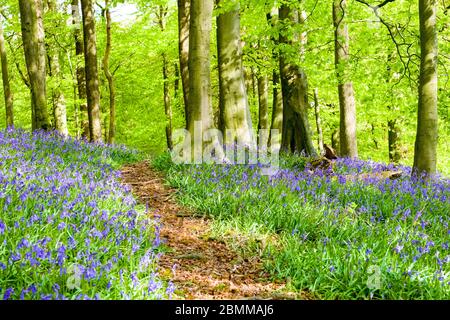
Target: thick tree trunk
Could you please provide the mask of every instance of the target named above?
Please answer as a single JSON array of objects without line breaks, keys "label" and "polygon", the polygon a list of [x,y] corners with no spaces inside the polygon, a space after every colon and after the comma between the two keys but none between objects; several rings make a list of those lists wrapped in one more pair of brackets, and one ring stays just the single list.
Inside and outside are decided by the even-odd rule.
[{"label": "thick tree trunk", "polygon": [[[288,58],[285,53],[280,55],[280,71],[282,87],[283,103],[283,122],[282,143],[281,147],[284,152],[294,152],[303,153],[309,156],[315,156],[317,153],[313,145],[311,131],[308,118],[308,85],[306,75],[302,69]],[[298,15],[287,5],[282,5],[279,11],[279,17],[284,23],[297,24],[297,19]],[[280,43],[287,45],[292,45],[292,40],[281,34],[280,37]]]},{"label": "thick tree trunk", "polygon": [[420,30],[421,56],[419,87],[418,115],[413,172],[417,174],[425,173],[431,175],[436,173],[437,153],[438,129],[437,98],[437,87],[438,83],[437,70],[438,48],[437,37],[436,20],[437,0],[419,0]]},{"label": "thick tree trunk", "polygon": [[338,82],[338,86],[340,109],[340,155],[354,158],[358,157],[357,145],[356,122],[356,110],[353,85],[348,76],[347,72],[349,57],[349,41],[348,28],[345,21],[346,13],[346,0],[334,0],[333,5],[333,17],[335,32],[335,63]]},{"label": "thick tree trunk", "polygon": [[51,127],[48,116],[46,96],[46,55],[43,23],[42,16],[43,7],[42,0],[19,0],[23,44],[31,91],[32,106],[34,106],[34,112],[32,112],[34,128],[37,129],[49,130]]},{"label": "thick tree trunk", "polygon": [[[226,12],[220,14],[217,18],[217,39],[218,53],[220,98],[220,122],[222,132],[226,132],[225,141],[226,144],[231,144],[237,141],[238,145],[248,145],[253,146],[254,142],[253,137],[249,105],[247,97],[242,61],[242,56],[240,34],[239,4],[235,2],[232,8]],[[217,1],[220,6],[222,1]]]},{"label": "thick tree trunk", "polygon": [[179,42],[179,58],[180,62],[181,76],[183,92],[183,98],[185,109],[185,114],[186,124],[188,123],[189,111],[189,40],[190,18],[190,4],[191,0],[178,0],[178,20]]},{"label": "thick tree trunk", "polygon": [[[60,134],[64,136],[68,136],[67,118],[65,97],[61,88],[62,76],[60,68],[59,55],[59,51],[56,45],[54,46],[48,45],[49,67],[49,75],[53,78],[52,97],[54,124],[55,128]],[[55,0],[47,0],[47,4],[49,12],[56,16],[57,12],[57,6]],[[57,21],[55,27],[59,27],[60,25]]]},{"label": "thick tree trunk", "polygon": [[[203,133],[214,126],[212,112],[210,68],[210,35],[212,28],[213,1],[209,0],[191,0],[190,13],[189,46],[189,107],[188,128],[191,135],[193,150],[194,161],[201,159],[203,150],[202,143]],[[196,130],[200,130],[202,134],[197,134]]]},{"label": "thick tree trunk", "polygon": [[6,127],[10,127],[14,126],[13,107],[13,95],[10,88],[9,76],[7,56],[4,38],[2,24],[2,20],[0,16],[0,50],[1,66],[3,86],[5,104],[6,114]]},{"label": "thick tree trunk", "polygon": [[100,116],[100,98],[98,72],[97,55],[96,41],[95,22],[93,7],[93,0],[81,0],[83,27],[84,49],[85,63],[86,85],[87,102],[90,134],[90,141],[97,142],[102,140],[102,134]]},{"label": "thick tree trunk", "polygon": [[76,63],[76,69],[77,85],[79,104],[81,124],[82,134],[81,132],[82,137],[88,140],[90,139],[89,134],[89,126],[86,97],[86,80],[84,64],[82,61],[84,56],[84,48],[83,41],[81,33],[80,12],[79,0],[72,0],[72,23],[74,26],[74,39],[75,43]]},{"label": "thick tree trunk", "polygon": [[103,59],[103,68],[106,78],[108,82],[109,96],[109,132],[107,140],[109,144],[114,144],[115,140],[116,128],[116,119],[115,96],[116,94],[114,76],[111,72],[109,67],[112,44],[111,23],[110,0],[105,0],[105,8],[104,12],[106,21],[106,40],[105,53]]},{"label": "thick tree trunk", "polygon": [[[263,130],[269,130],[268,103],[268,77],[265,75],[260,75],[258,78],[258,98],[259,110],[258,114],[259,116],[258,127],[258,131]],[[264,148],[267,146],[269,135],[265,136],[263,142],[259,139],[263,136],[258,135],[259,140],[258,141],[258,146],[262,146]]]},{"label": "thick tree trunk", "polygon": [[316,124],[318,139],[318,146],[320,154],[323,154],[324,150],[323,143],[324,145],[323,137],[323,133],[321,124],[320,111],[320,105],[318,99],[318,88],[314,88],[314,100],[315,114]]}]

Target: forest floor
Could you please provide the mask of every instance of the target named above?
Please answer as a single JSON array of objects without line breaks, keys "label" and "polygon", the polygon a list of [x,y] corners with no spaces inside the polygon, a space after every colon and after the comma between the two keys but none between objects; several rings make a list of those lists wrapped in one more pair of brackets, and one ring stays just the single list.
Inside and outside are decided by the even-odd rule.
[{"label": "forest floor", "polygon": [[175,202],[176,191],[166,186],[162,175],[151,168],[147,161],[122,167],[122,181],[131,186],[134,194],[142,204],[148,205],[153,217],[160,221],[160,236],[163,242],[163,254],[159,262],[161,275],[171,279],[177,288],[174,299],[311,299],[307,294],[291,292],[287,289],[285,283],[273,281],[268,273],[264,271],[263,265],[258,256],[247,258],[242,257],[236,252],[230,249],[225,242],[209,237],[211,221],[203,217],[196,216],[186,208],[180,206]]}]

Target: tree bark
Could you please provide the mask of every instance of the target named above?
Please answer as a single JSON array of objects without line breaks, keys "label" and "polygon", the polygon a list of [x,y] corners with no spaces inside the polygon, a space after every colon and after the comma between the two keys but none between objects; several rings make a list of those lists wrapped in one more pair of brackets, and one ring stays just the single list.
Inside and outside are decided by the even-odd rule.
[{"label": "tree bark", "polygon": [[335,32],[335,64],[338,83],[338,87],[340,108],[340,155],[345,157],[358,158],[357,144],[356,123],[356,110],[353,85],[349,78],[347,70],[349,59],[349,39],[348,28],[345,22],[346,12],[346,0],[334,0],[333,5],[333,17]]},{"label": "tree bark", "polygon": [[331,140],[332,148],[336,151],[339,156],[340,154],[339,152],[340,148],[340,142],[339,133],[339,129],[335,129],[332,133]]},{"label": "tree bark", "polygon": [[188,124],[189,112],[189,40],[190,18],[190,4],[191,0],[178,0],[178,21],[179,43],[179,58],[180,62],[181,76],[183,92],[183,98],[185,109],[185,114],[186,124]]},{"label": "tree bark", "polygon": [[[212,112],[210,66],[210,35],[212,28],[213,1],[209,0],[191,0],[190,13],[189,46],[189,107],[188,128],[192,138],[191,142],[194,148],[193,152],[194,160],[201,158],[203,150],[202,145],[202,134],[207,130],[214,127]],[[200,135],[196,134],[196,127],[201,131]]]},{"label": "tree bark", "polygon": [[13,95],[10,88],[9,74],[8,67],[7,54],[6,50],[4,37],[3,32],[1,15],[0,18],[0,52],[2,76],[4,96],[6,113],[6,127],[10,127],[14,126],[13,107]]},{"label": "tree bark", "polygon": [[[166,121],[166,140],[168,149],[171,150],[173,149],[172,131],[172,110],[170,93],[169,78],[169,71],[168,73],[169,64],[166,52],[162,53],[162,57],[163,85],[164,101]],[[166,24],[167,8],[162,5],[159,6],[158,20],[159,26],[163,34],[166,28]],[[175,92],[178,90],[175,88]],[[177,87],[177,85],[174,86]]]},{"label": "tree bark", "polygon": [[[233,2],[233,6],[226,12],[220,14],[217,18],[217,40],[218,54],[219,76],[219,85],[220,91],[219,96],[220,118],[221,130],[226,133],[225,144],[232,144],[236,142],[241,145],[253,146],[254,142],[253,137],[249,105],[246,90],[242,61],[242,55],[240,33],[239,2]],[[222,0],[219,0],[217,5],[221,6]]]},{"label": "tree bark", "polygon": [[107,140],[109,144],[115,144],[116,126],[116,118],[115,97],[116,93],[115,86],[114,76],[111,72],[109,67],[112,44],[111,23],[112,22],[110,8],[110,0],[105,0],[105,8],[104,13],[106,21],[106,42],[105,51],[103,59],[103,68],[106,78],[108,82],[109,96],[109,132]]},{"label": "tree bark", "polygon": [[[269,130],[268,103],[268,77],[265,75],[259,75],[257,80],[258,84],[258,98],[259,110],[258,114],[259,116],[258,127],[258,131],[263,130]],[[266,147],[268,142],[267,139],[270,136],[266,135],[264,141],[258,140],[258,146]],[[262,138],[259,134],[258,139]]]},{"label": "tree bark", "polygon": [[391,119],[393,120],[388,120],[388,137],[389,157],[389,161],[393,163],[399,163],[401,156],[399,149],[399,128],[395,119]]},{"label": "tree bark", "polygon": [[318,137],[318,146],[320,154],[323,154],[324,150],[323,143],[324,145],[323,137],[323,133],[321,124],[320,111],[320,105],[318,99],[318,88],[314,88],[314,99],[315,115],[316,125]]},{"label": "tree bark", "polygon": [[32,114],[34,126],[35,129],[49,130],[51,128],[48,116],[46,96],[46,54],[43,23],[42,16],[43,7],[42,0],[19,0],[20,14],[22,34],[23,44],[31,91],[32,106],[34,106]]},{"label": "tree bark", "polygon": [[100,98],[98,72],[96,38],[95,23],[93,7],[93,0],[81,0],[83,27],[84,48],[85,66],[86,85],[87,103],[90,134],[90,142],[98,142],[102,140],[102,134],[100,116]]},{"label": "tree bark", "polygon": [[172,121],[172,110],[170,92],[169,86],[168,63],[167,55],[164,53],[162,54],[163,66],[163,77],[164,85],[163,83],[164,91],[164,101],[166,120],[167,121],[166,128],[166,136],[167,146],[169,150],[173,150],[172,129],[173,126]]},{"label": "tree bark", "polygon": [[[305,72],[288,57],[285,52],[280,55],[280,73],[282,86],[283,104],[283,123],[282,142],[281,147],[284,152],[294,152],[303,153],[308,156],[315,156],[317,153],[313,145],[311,131],[308,118],[308,84]],[[288,24],[294,25],[298,23],[298,15],[287,5],[285,4],[280,7],[279,14],[280,19],[285,24],[284,27]],[[291,46],[294,42],[281,33],[280,38],[280,43]]]},{"label": "tree bark", "polygon": [[[273,99],[272,108],[271,131],[269,137],[269,145],[272,138],[272,130],[278,130],[278,132],[281,136],[282,131],[283,117],[283,106],[281,85],[280,81],[279,64],[277,68],[273,68],[272,77],[272,83]],[[273,7],[274,14],[268,12],[266,16],[268,22],[272,28],[276,28],[277,20],[276,15],[277,9]],[[272,52],[273,61],[279,62],[279,56],[276,49],[274,48]],[[271,40],[274,46],[275,47],[279,45],[279,39],[271,35]]]},{"label": "tree bark", "polygon": [[86,98],[86,78],[84,65],[82,61],[84,54],[84,46],[81,33],[80,15],[80,11],[79,0],[72,0],[72,23],[74,26],[74,39],[75,43],[76,65],[77,88],[78,94],[82,133],[81,131],[81,136],[87,140],[90,140],[88,115]]},{"label": "tree bark", "polygon": [[[67,118],[65,97],[61,88],[62,76],[60,68],[59,55],[59,51],[57,46],[48,45],[49,67],[49,74],[54,80],[54,87],[50,89],[52,89],[52,93],[53,114],[55,123],[54,124],[56,130],[62,135],[66,137],[68,136]],[[56,16],[57,12],[57,6],[55,0],[47,0],[48,9],[50,13]],[[57,21],[55,27],[57,28],[61,25]]]},{"label": "tree bark", "polygon": [[424,173],[428,175],[436,174],[438,132],[437,93],[438,78],[437,73],[438,46],[436,20],[437,0],[419,0],[420,32],[421,56],[419,86],[418,91],[419,95],[418,108],[417,128],[414,159],[413,174],[420,174]]},{"label": "tree bark", "polygon": [[[391,102],[391,104],[387,106],[389,112],[388,127],[388,140],[389,162],[398,164],[401,158],[400,147],[400,130],[398,118],[399,111],[397,107]],[[392,74],[391,73],[391,66],[393,58],[393,54],[392,53],[388,55],[387,62],[387,84],[389,85],[391,81]],[[394,97],[394,93],[391,85],[388,89],[388,94],[392,97]]]}]

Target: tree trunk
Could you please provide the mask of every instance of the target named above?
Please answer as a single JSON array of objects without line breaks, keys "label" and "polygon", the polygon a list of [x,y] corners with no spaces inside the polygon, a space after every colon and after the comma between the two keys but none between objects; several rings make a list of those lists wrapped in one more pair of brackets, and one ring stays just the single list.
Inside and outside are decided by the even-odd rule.
[{"label": "tree trunk", "polygon": [[432,175],[436,173],[437,152],[438,130],[437,97],[437,87],[438,83],[437,70],[438,48],[436,21],[437,0],[419,0],[420,30],[421,58],[420,69],[418,110],[417,131],[415,144],[415,148],[413,172],[416,174],[424,174]]},{"label": "tree trunk", "polygon": [[[168,73],[169,65],[167,55],[164,51],[162,54],[162,60],[163,82],[164,104],[165,108],[166,124],[166,140],[168,149],[171,150],[173,149],[172,131],[172,110],[170,93],[169,84],[169,71]],[[158,21],[159,25],[162,33],[164,33],[166,26],[167,7],[161,5],[159,6]],[[175,88],[175,92],[179,89]],[[177,87],[177,84],[174,85]]]},{"label": "tree trunk", "polygon": [[107,140],[109,144],[114,144],[115,141],[116,125],[115,91],[115,84],[114,77],[109,68],[110,59],[112,44],[111,23],[110,0],[105,0],[105,8],[104,12],[106,21],[106,40],[105,53],[103,59],[103,68],[106,78],[108,82],[109,96],[109,132]]},{"label": "tree trunk", "polygon": [[34,106],[34,112],[31,113],[34,118],[34,128],[37,129],[49,130],[51,128],[48,116],[46,96],[46,55],[44,35],[44,30],[42,16],[43,7],[42,0],[19,0],[20,13],[22,33],[23,44],[31,91],[32,106]]},{"label": "tree trunk", "polygon": [[84,65],[82,61],[84,53],[84,47],[81,34],[80,15],[79,0],[72,0],[72,23],[74,26],[74,39],[75,43],[76,63],[76,70],[77,84],[79,103],[82,133],[81,134],[86,140],[90,140],[89,133],[89,126],[86,97],[86,81],[85,70]]},{"label": "tree trunk", "polygon": [[399,163],[401,156],[399,149],[399,128],[395,119],[391,120],[388,120],[388,137],[389,157],[389,161],[393,163]]},{"label": "tree trunk", "polygon": [[180,62],[181,76],[183,92],[183,98],[185,109],[185,114],[186,124],[188,124],[189,110],[189,40],[190,18],[190,4],[191,0],[178,0],[178,21],[179,43],[179,58]]},{"label": "tree trunk", "polygon": [[[259,75],[257,80],[258,84],[258,94],[259,112],[258,131],[263,130],[269,130],[268,107],[268,77],[265,75]],[[258,135],[259,140],[258,141],[258,146],[265,148],[268,142],[267,140],[270,135],[264,136]],[[260,137],[264,137],[264,141],[260,141]]]},{"label": "tree trunk", "polygon": [[[217,36],[220,95],[219,93],[220,118],[221,130],[226,133],[225,144],[232,144],[237,141],[239,145],[253,145],[252,125],[247,97],[242,61],[242,56],[240,34],[240,27],[239,6],[238,2],[234,2],[233,7],[221,14],[217,18]],[[221,6],[222,0],[217,2]]]},{"label": "tree trunk", "polygon": [[[188,128],[192,138],[193,153],[194,161],[198,161],[201,157],[203,152],[202,143],[203,133],[214,126],[212,112],[210,68],[210,35],[212,28],[213,1],[209,0],[191,0],[190,13],[189,46],[189,107]],[[196,134],[197,129],[201,130],[201,134]]]},{"label": "tree trunk", "polygon": [[340,152],[341,156],[354,158],[358,157],[357,145],[356,122],[356,110],[353,85],[349,78],[347,70],[349,58],[349,41],[348,28],[345,22],[346,12],[346,0],[334,0],[333,5],[333,17],[335,32],[335,64],[338,83],[338,87],[340,108]]},{"label": "tree trunk", "polygon": [[172,129],[172,110],[170,94],[169,85],[168,64],[167,57],[165,53],[162,54],[163,66],[163,77],[164,85],[163,83],[164,89],[164,101],[166,120],[167,121],[166,128],[166,136],[167,146],[169,150],[173,150]]},{"label": "tree trunk", "polygon": [[95,21],[93,7],[93,0],[81,0],[83,27],[84,49],[85,65],[86,85],[87,103],[90,134],[90,142],[98,142],[102,140],[102,135],[100,115],[100,98],[98,74],[97,53],[96,42]]},{"label": "tree trunk", "polygon": [[[56,45],[54,46],[48,45],[49,67],[49,75],[55,80],[53,81],[52,96],[53,112],[55,129],[62,135],[66,137],[68,136],[67,118],[66,109],[66,104],[63,92],[61,88],[62,76],[60,68],[59,55],[59,51]],[[55,0],[47,0],[48,9],[50,13],[56,16],[57,12],[57,6]],[[60,23],[56,22],[55,26],[56,28],[60,27]]]},{"label": "tree trunk", "polygon": [[324,150],[323,143],[324,145],[323,139],[323,135],[321,123],[320,112],[320,105],[318,99],[318,90],[316,87],[314,90],[314,101],[315,113],[316,125],[318,137],[318,146],[320,154],[323,154]]},{"label": "tree trunk", "polygon": [[339,152],[340,148],[340,144],[339,129],[335,129],[332,133],[331,140],[332,148],[336,151],[339,156],[340,154]]},{"label": "tree trunk", "polygon": [[[180,75],[179,64],[176,62],[175,61],[173,65],[174,69],[174,77],[175,75],[174,82],[174,96],[175,100],[177,100],[179,96],[179,91]],[[180,103],[177,103],[177,107],[179,104]]]},{"label": "tree trunk", "polygon": [[[273,100],[272,109],[271,130],[269,140],[269,144],[272,139],[272,130],[278,130],[278,132],[281,136],[282,131],[283,117],[283,108],[282,93],[280,80],[279,67],[279,63],[277,68],[273,68],[272,81]],[[269,13],[266,16],[268,22],[272,28],[276,27],[277,20],[275,16],[277,10],[275,7],[273,10],[275,14]],[[279,61],[279,57],[276,49],[272,49],[272,56],[274,61]],[[278,39],[271,35],[271,40],[275,47],[277,47],[279,43]]]},{"label": "tree trunk", "polygon": [[0,16],[0,52],[2,76],[4,94],[6,114],[6,127],[10,127],[14,126],[13,107],[13,96],[10,87],[8,67],[7,56],[4,38],[2,24],[2,20]]},{"label": "tree trunk", "polygon": [[[280,57],[280,71],[282,87],[283,103],[283,122],[282,143],[281,147],[284,152],[294,152],[303,153],[308,156],[315,156],[317,153],[313,145],[311,131],[308,118],[308,87],[307,78],[305,72],[297,65],[283,52]],[[279,18],[286,23],[294,25],[298,23],[297,19],[298,15],[287,5],[282,5],[279,11]],[[280,43],[287,45],[292,45],[293,41],[282,34],[280,36]]]},{"label": "tree trunk", "polygon": [[277,69],[276,71],[273,72],[272,80],[273,90],[272,118],[271,125],[271,130],[278,130],[280,135],[282,133],[283,119],[283,101],[282,92],[280,84],[280,75]]}]

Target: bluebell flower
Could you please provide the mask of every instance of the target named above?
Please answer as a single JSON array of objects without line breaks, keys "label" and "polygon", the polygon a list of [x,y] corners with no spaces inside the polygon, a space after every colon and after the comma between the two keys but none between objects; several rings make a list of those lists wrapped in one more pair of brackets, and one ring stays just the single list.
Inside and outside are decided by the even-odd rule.
[{"label": "bluebell flower", "polygon": [[7,288],[4,294],[3,299],[4,300],[9,300],[14,292],[14,288],[10,288],[12,287],[8,288]]},{"label": "bluebell flower", "polygon": [[6,226],[2,220],[0,220],[0,236],[2,233],[3,235],[6,229]]}]

